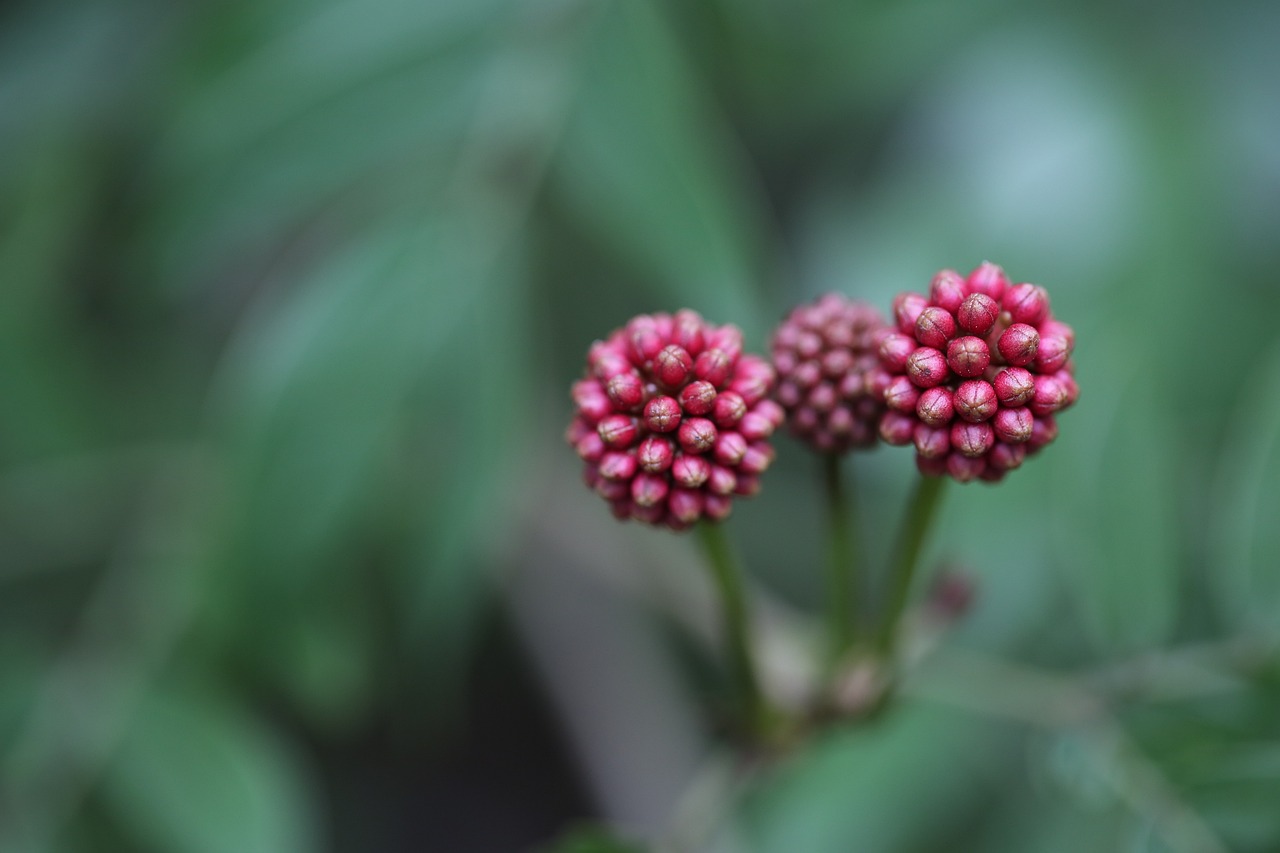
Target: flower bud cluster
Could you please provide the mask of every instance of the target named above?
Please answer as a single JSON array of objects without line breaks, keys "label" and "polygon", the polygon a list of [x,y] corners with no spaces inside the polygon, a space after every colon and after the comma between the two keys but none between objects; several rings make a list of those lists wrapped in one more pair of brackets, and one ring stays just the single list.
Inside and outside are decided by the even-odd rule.
[{"label": "flower bud cluster", "polygon": [[1052,317],[1047,291],[1033,284],[1011,284],[1001,267],[986,262],[965,276],[947,269],[934,276],[928,297],[913,293],[900,294],[893,302],[896,329],[882,338],[879,349],[881,365],[890,376],[884,395],[887,408],[878,425],[881,438],[894,445],[914,444],[921,472],[933,476],[949,475],[963,483],[976,478],[996,482],[1057,437],[1056,414],[1076,402],[1078,391],[1070,358],[1074,342],[1073,330]]},{"label": "flower bud cluster", "polygon": [[772,355],[779,382],[775,397],[785,409],[790,432],[820,453],[839,453],[876,444],[876,427],[885,408],[884,399],[889,376],[879,365],[878,353],[881,339],[889,330],[880,314],[870,306],[833,293],[794,309],[778,327],[772,338]]},{"label": "flower bud cluster", "polygon": [[694,311],[683,310],[673,314],[639,315],[589,350],[585,377],[571,388],[577,412],[565,435],[585,463],[584,480],[610,504],[616,517],[682,529],[705,517],[717,521],[729,515],[733,497],[756,494],[760,475],[775,458],[769,438],[785,417],[782,408],[769,398],[776,375],[764,359],[742,352],[742,334],[735,325],[710,326]]}]

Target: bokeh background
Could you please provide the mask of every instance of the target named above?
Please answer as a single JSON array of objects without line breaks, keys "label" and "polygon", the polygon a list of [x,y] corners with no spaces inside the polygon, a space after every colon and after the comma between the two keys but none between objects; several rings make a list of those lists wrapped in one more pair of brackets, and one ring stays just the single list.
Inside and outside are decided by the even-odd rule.
[{"label": "bokeh background", "polygon": [[[1280,675],[1273,641],[1280,604],[1280,7],[1273,3],[755,0],[11,0],[0,4],[0,843],[3,851],[514,851],[546,848],[583,821],[669,851],[1271,851],[1280,849]],[[892,294],[988,259],[1051,289],[1057,314],[1077,328],[1080,398],[1054,446],[998,487],[953,488],[930,552],[976,578],[978,601],[911,678],[897,712],[874,726],[833,728],[775,766],[739,773],[719,736],[720,674],[704,643],[715,629],[691,539],[617,523],[578,483],[578,462],[560,439],[585,347],[635,313],[688,306],[743,327],[755,350],[790,305],[834,289],[887,306]],[[785,438],[759,498],[740,504],[728,529],[759,588],[798,633],[819,601],[820,511],[814,462]],[[856,460],[864,534],[878,560],[912,475],[911,453],[885,448]],[[617,850],[592,829],[561,849]]]}]

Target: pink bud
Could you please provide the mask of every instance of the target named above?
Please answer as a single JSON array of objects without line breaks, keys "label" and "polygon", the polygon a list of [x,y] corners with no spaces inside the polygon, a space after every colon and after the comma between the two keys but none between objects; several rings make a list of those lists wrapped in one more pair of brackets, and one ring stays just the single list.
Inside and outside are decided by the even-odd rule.
[{"label": "pink bud", "polygon": [[948,472],[948,468],[947,463],[950,456],[942,457],[927,457],[917,454],[916,459],[917,468],[921,474],[925,476],[938,477],[945,476]]},{"label": "pink bud", "polygon": [[630,360],[622,353],[609,350],[603,350],[590,360],[591,373],[602,382],[606,382],[613,377],[619,374],[631,372],[634,368]]},{"label": "pink bud", "polygon": [[993,383],[999,402],[1005,407],[1015,407],[1023,405],[1031,400],[1035,389],[1033,375],[1022,367],[1012,367],[1002,370],[997,374]]},{"label": "pink bud", "polygon": [[631,496],[636,505],[643,507],[655,506],[665,498],[669,489],[669,484],[666,478],[660,475],[645,473],[635,475],[631,483]]},{"label": "pink bud", "polygon": [[929,388],[942,384],[948,377],[948,368],[946,359],[939,350],[928,347],[918,347],[909,357],[906,367],[906,374],[917,387],[924,388]]},{"label": "pink bud", "polygon": [[673,443],[670,439],[656,435],[649,435],[642,440],[637,450],[637,461],[640,468],[648,473],[659,473],[666,470],[671,466],[675,456],[675,448]]},{"label": "pink bud", "polygon": [[822,373],[829,380],[837,382],[853,368],[855,363],[855,357],[850,350],[842,348],[829,350],[821,355],[820,362]]},{"label": "pink bud", "polygon": [[897,325],[901,332],[910,336],[914,336],[916,322],[919,315],[928,305],[928,301],[921,295],[914,293],[902,293],[894,298],[892,307]]},{"label": "pink bud", "polygon": [[1037,325],[1048,316],[1049,308],[1049,300],[1047,292],[1041,287],[1031,284],[1022,283],[1009,288],[1002,301],[1004,310],[1008,311],[1014,322],[1032,325]]},{"label": "pink bud", "polygon": [[707,349],[699,354],[694,365],[694,374],[697,379],[709,382],[718,389],[727,381],[732,367],[732,363],[728,356],[721,349]]},{"label": "pink bud", "polygon": [[709,471],[709,477],[707,481],[707,488],[711,494],[728,495],[735,491],[737,484],[737,475],[730,469],[717,465],[711,465]]},{"label": "pink bud", "polygon": [[995,439],[993,429],[989,423],[972,423],[964,421],[956,421],[951,428],[951,444],[956,451],[968,457],[978,457],[986,453],[993,446]]},{"label": "pink bud", "polygon": [[953,396],[954,407],[957,414],[964,419],[975,423],[985,421],[994,415],[998,407],[998,403],[994,389],[990,384],[983,380],[970,380],[960,384]]},{"label": "pink bud", "polygon": [[646,428],[653,432],[664,433],[675,431],[681,422],[682,411],[677,400],[667,396],[653,397],[645,406],[643,419]]},{"label": "pink bud", "polygon": [[906,367],[907,361],[917,345],[914,337],[896,332],[892,332],[887,334],[882,338],[879,349],[880,362],[886,370],[896,373],[903,371]]},{"label": "pink bud", "polygon": [[772,424],[775,430],[780,427],[785,421],[785,412],[779,404],[771,400],[766,399],[758,402],[750,411],[760,414],[769,420]]},{"label": "pink bud", "polygon": [[952,339],[947,348],[947,366],[960,377],[971,378],[981,376],[990,364],[990,351],[985,341],[975,336],[966,336]]},{"label": "pink bud", "polygon": [[582,380],[572,385],[572,395],[575,405],[581,414],[594,424],[613,411],[613,407],[601,384],[594,380]]},{"label": "pink bud", "polygon": [[737,432],[725,432],[719,434],[714,443],[714,456],[717,462],[726,466],[733,466],[739,464],[747,450],[748,445],[745,439]]},{"label": "pink bud", "polygon": [[987,458],[990,466],[998,470],[1007,471],[1018,468],[1024,460],[1027,454],[1027,446],[1021,443],[1011,444],[998,441],[993,447]]},{"label": "pink bud", "polygon": [[953,452],[946,457],[946,471],[956,480],[962,483],[971,481],[982,475],[987,467],[986,460],[982,456],[968,457],[959,452]]},{"label": "pink bud", "polygon": [[660,383],[670,388],[678,388],[688,379],[693,367],[693,359],[684,348],[678,345],[673,344],[665,347],[660,350],[654,360],[654,374]]},{"label": "pink bud", "polygon": [[1068,394],[1066,389],[1053,374],[1049,376],[1036,376],[1034,380],[1035,391],[1029,407],[1035,416],[1042,417],[1050,415],[1065,407],[1068,402]]},{"label": "pink bud", "polygon": [[677,484],[689,488],[697,488],[707,481],[714,467],[704,457],[685,455],[681,454],[675,459],[671,468],[671,476]]},{"label": "pink bud", "polygon": [[915,427],[913,435],[914,444],[919,455],[926,458],[938,458],[946,455],[951,450],[950,435],[950,429],[946,427],[932,427],[920,422]]},{"label": "pink bud", "polygon": [[629,498],[632,481],[629,477],[625,478],[607,479],[603,478],[598,481],[594,488],[597,494],[608,501],[617,501]]},{"label": "pink bud", "polygon": [[719,349],[727,356],[730,362],[737,360],[742,352],[742,331],[730,323],[708,331],[705,337],[705,345],[707,349]]},{"label": "pink bud", "polygon": [[717,430],[713,423],[708,418],[685,418],[678,429],[678,439],[681,446],[687,453],[695,454],[707,451],[714,445],[717,437]]},{"label": "pink bud", "polygon": [[702,352],[705,344],[704,330],[705,326],[703,319],[695,312],[687,309],[683,309],[676,312],[673,318],[672,341],[685,349],[691,356],[696,357]]},{"label": "pink bud", "polygon": [[920,420],[929,426],[938,427],[944,426],[952,420],[955,412],[952,392],[944,387],[934,387],[922,393],[916,407],[916,413]]},{"label": "pink bud", "polygon": [[769,438],[775,430],[773,422],[764,414],[758,411],[752,411],[744,415],[738,425],[738,431],[749,441],[759,441]]},{"label": "pink bud", "polygon": [[800,358],[808,360],[813,359],[821,353],[823,348],[823,342],[822,337],[812,331],[806,330],[802,330],[797,337],[795,349]]},{"label": "pink bud", "polygon": [[932,304],[940,307],[951,314],[955,313],[966,296],[967,290],[964,278],[956,270],[945,269],[935,274],[930,287],[930,300]]},{"label": "pink bud", "polygon": [[1039,328],[1042,336],[1051,336],[1060,337],[1067,341],[1069,349],[1074,349],[1075,337],[1074,330],[1067,324],[1050,317],[1040,324]]},{"label": "pink bud", "polygon": [[607,449],[605,444],[596,431],[592,431],[581,436],[575,444],[575,450],[584,461],[593,462],[599,461]]},{"label": "pink bud", "polygon": [[695,522],[701,517],[705,503],[705,495],[699,490],[677,488],[672,490],[668,498],[668,509],[673,516],[683,523],[690,524]]},{"label": "pink bud", "polygon": [[681,390],[679,398],[681,406],[686,413],[692,415],[705,415],[712,411],[716,398],[716,390],[711,383],[699,380],[690,383]]},{"label": "pink bud", "polygon": [[627,326],[628,354],[634,364],[641,366],[655,358],[663,347],[664,342],[662,336],[658,332],[653,318],[646,315],[642,315],[633,319]]},{"label": "pink bud", "polygon": [[904,374],[894,377],[884,395],[885,403],[893,410],[909,414],[915,410],[921,392]]},{"label": "pink bud", "polygon": [[610,451],[603,454],[599,466],[599,475],[606,480],[619,481],[628,480],[636,474],[637,462],[634,455],[619,451]]},{"label": "pink bud", "polygon": [[739,463],[739,469],[748,474],[757,475],[764,472],[772,462],[775,456],[773,449],[766,442],[756,442],[748,446]]},{"label": "pink bud", "polygon": [[1005,330],[999,339],[998,350],[1008,364],[1016,366],[1025,366],[1033,362],[1037,354],[1039,343],[1039,334],[1036,329],[1029,325],[1021,323],[1014,323]]},{"label": "pink bud", "polygon": [[732,428],[747,413],[747,406],[741,395],[731,391],[725,391],[715,397],[712,412],[712,418],[717,426],[723,428]]},{"label": "pink bud", "polygon": [[891,410],[884,413],[879,423],[879,433],[882,439],[892,445],[905,445],[911,443],[916,422],[911,416]]},{"label": "pink bud", "polygon": [[994,432],[1001,441],[1009,443],[1022,443],[1028,441],[1031,437],[1034,420],[1029,409],[1022,407],[1017,408],[1002,408],[996,413],[993,423]]},{"label": "pink bud", "polygon": [[969,295],[961,304],[958,310],[956,319],[960,329],[972,335],[984,337],[988,334],[999,316],[999,306],[995,299],[984,293],[978,292]]},{"label": "pink bud", "polygon": [[737,483],[734,490],[734,494],[742,496],[753,496],[759,492],[760,488],[759,477],[756,475],[744,473],[740,473],[737,478]]},{"label": "pink bud", "polygon": [[638,437],[638,428],[635,420],[627,415],[615,414],[602,419],[597,426],[600,437],[609,448],[622,449],[630,447]]},{"label": "pink bud", "polygon": [[838,400],[838,393],[835,387],[829,382],[821,382],[811,390],[806,399],[806,405],[820,413],[828,412],[834,407]]},{"label": "pink bud", "polygon": [[607,382],[605,386],[606,394],[615,406],[622,411],[629,411],[639,406],[644,401],[644,388],[642,380],[636,373],[630,371],[613,375]]},{"label": "pink bud", "polygon": [[922,310],[917,319],[915,329],[915,337],[921,345],[941,350],[945,348],[948,340],[954,335],[956,328],[955,319],[949,312],[942,308],[934,306],[929,306]]},{"label": "pink bud", "polygon": [[1009,283],[1009,281],[1002,268],[997,265],[985,261],[971,272],[966,280],[970,291],[984,294],[999,302],[1002,298]]},{"label": "pink bud", "polygon": [[799,363],[791,373],[791,381],[804,390],[810,389],[822,379],[821,365],[816,361],[810,360]]},{"label": "pink bud", "polygon": [[724,495],[716,494],[706,494],[703,512],[706,517],[714,521],[722,521],[730,515],[732,508],[732,503],[730,498]]},{"label": "pink bud", "polygon": [[[789,409],[795,409],[803,400],[805,395],[803,390],[795,383],[789,380],[781,383],[774,394],[780,404]],[[726,392],[717,399],[723,399],[725,395],[734,392]],[[734,394],[737,399],[741,399],[739,395]],[[745,401],[743,405],[745,410]]]},{"label": "pink bud", "polygon": [[1065,365],[1070,355],[1071,349],[1070,345],[1066,338],[1058,335],[1047,335],[1042,333],[1040,339],[1037,355],[1033,365],[1038,372],[1048,374],[1058,371]]}]

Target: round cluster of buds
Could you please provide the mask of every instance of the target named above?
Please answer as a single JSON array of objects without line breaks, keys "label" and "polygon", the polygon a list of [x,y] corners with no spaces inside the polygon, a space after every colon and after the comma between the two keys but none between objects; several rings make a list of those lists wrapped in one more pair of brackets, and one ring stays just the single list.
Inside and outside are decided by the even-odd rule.
[{"label": "round cluster of buds", "polygon": [[703,518],[720,521],[730,513],[733,496],[756,494],[760,475],[771,463],[775,455],[768,439],[784,418],[783,409],[769,398],[776,374],[762,357],[742,353],[742,334],[735,325],[709,326],[696,312],[685,310],[670,314],[640,315],[589,349],[585,378],[574,384],[572,394],[577,410],[565,436],[585,462],[584,481],[611,505],[615,517],[682,529]]},{"label": "round cluster of buds", "polygon": [[975,478],[996,481],[1057,437],[1056,413],[1075,403],[1078,393],[1070,358],[1075,337],[1070,327],[1053,318],[1045,289],[1032,284],[1011,284],[1001,267],[985,262],[966,276],[946,269],[934,276],[928,297],[913,293],[900,294],[893,302],[896,330],[881,338],[880,363],[891,376],[883,395],[888,409],[880,421],[880,436],[890,444],[915,446],[921,472],[937,476],[947,474],[964,483]]},{"label": "round cluster of buds", "polygon": [[881,339],[889,330],[880,314],[873,307],[833,293],[795,309],[777,328],[772,339],[772,354],[779,381],[775,397],[786,411],[790,432],[820,453],[839,453],[876,444],[876,427],[884,410],[884,393],[890,378],[879,364],[878,352]]}]

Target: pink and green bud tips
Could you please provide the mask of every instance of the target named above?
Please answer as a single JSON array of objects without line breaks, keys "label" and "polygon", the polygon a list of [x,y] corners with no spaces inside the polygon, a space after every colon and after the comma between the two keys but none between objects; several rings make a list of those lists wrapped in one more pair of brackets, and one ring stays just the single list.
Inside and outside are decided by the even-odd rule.
[{"label": "pink and green bud tips", "polygon": [[888,390],[889,375],[879,365],[880,340],[888,330],[880,314],[873,307],[830,293],[814,302],[795,308],[775,331],[772,341],[773,361],[779,380],[775,397],[786,411],[789,428],[798,438],[820,453],[839,453],[875,445],[877,424],[884,409],[886,392],[915,393],[911,384]]},{"label": "pink and green bud tips", "polygon": [[1001,268],[986,262],[964,277],[949,269],[936,274],[927,297],[907,292],[894,300],[895,329],[880,339],[879,362],[888,376],[883,397],[887,410],[878,424],[881,437],[890,444],[915,444],[920,471],[933,476],[949,475],[962,482],[978,478],[996,482],[1057,436],[1055,415],[1075,402],[1078,393],[1070,357],[1075,339],[1070,327],[1053,318],[1046,289],[1032,284],[1011,284]]},{"label": "pink and green bud tips", "polygon": [[584,461],[584,478],[588,486],[610,503],[614,516],[682,529],[705,517],[716,521],[730,514],[733,497],[755,494],[759,478],[775,456],[768,439],[784,418],[783,410],[768,397],[774,386],[774,370],[762,357],[742,353],[742,334],[734,325],[712,326],[691,310],[673,314],[640,315],[589,349],[585,377],[572,386],[575,414],[565,436]]}]

